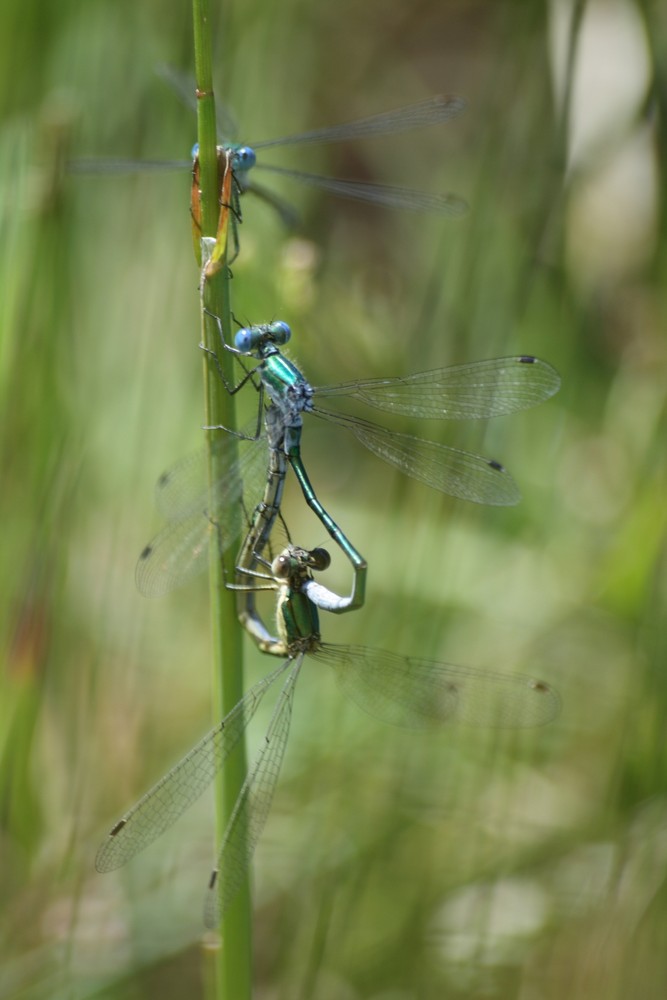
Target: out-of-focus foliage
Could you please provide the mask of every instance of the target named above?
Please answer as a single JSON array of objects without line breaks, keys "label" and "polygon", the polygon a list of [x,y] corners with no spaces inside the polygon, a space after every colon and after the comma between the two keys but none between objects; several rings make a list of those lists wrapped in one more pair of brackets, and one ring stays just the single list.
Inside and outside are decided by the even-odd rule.
[{"label": "out-of-focus foliage", "polygon": [[[550,728],[520,733],[453,730],[438,737],[390,730],[344,703],[331,678],[306,668],[300,682],[286,763],[256,865],[256,996],[270,998],[600,998],[665,996],[667,915],[665,417],[667,294],[665,175],[667,19],[659,4],[629,0],[470,3],[288,0],[282,4],[229,2],[217,21],[219,91],[248,141],[366,115],[440,92],[459,92],[469,100],[464,118],[425,133],[303,152],[303,168],[463,195],[472,207],[463,221],[401,215],[277,184],[304,218],[300,235],[288,234],[266,205],[245,199],[241,254],[234,266],[234,310],[243,323],[284,317],[295,330],[291,350],[314,384],[393,374],[522,351],[555,363],[564,379],[560,396],[534,411],[475,427],[431,428],[432,436],[499,457],[521,484],[524,500],[515,510],[477,509],[437,497],[388,470],[335,429],[309,425],[303,449],[317,492],[370,562],[367,608],[323,625],[323,636],[465,664],[533,673],[559,688],[563,714]],[[113,820],[208,727],[207,600],[203,581],[158,602],[145,601],[133,587],[135,557],[157,526],[151,487],[164,467],[200,444],[202,416],[196,273],[189,240],[189,173],[67,174],[68,157],[188,158],[194,119],[153,71],[162,63],[187,72],[191,60],[190,8],[153,2],[26,3],[6,0],[0,12],[0,214],[1,560],[0,807],[1,996],[26,998],[195,996],[201,988],[201,900],[212,857],[212,809],[203,802],[125,871],[102,877],[93,868],[94,850]],[[286,513],[296,542],[322,545],[322,531],[290,485]],[[268,670],[264,658],[251,652],[249,683]],[[328,582],[345,587],[346,568],[337,558]],[[275,153],[274,161],[298,166],[295,149]],[[251,729],[251,747],[260,740],[265,713]]]}]

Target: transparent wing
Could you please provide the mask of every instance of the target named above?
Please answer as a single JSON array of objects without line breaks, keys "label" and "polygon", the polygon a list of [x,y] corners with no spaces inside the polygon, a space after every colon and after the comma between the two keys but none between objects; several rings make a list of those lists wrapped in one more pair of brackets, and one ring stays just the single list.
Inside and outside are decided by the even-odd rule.
[{"label": "transparent wing", "polygon": [[183,170],[192,170],[192,160],[135,160],[120,158],[82,158],[67,161],[67,172],[78,174],[123,174],[147,171],[152,172]]},{"label": "transparent wing", "polygon": [[220,552],[225,552],[241,532],[240,507],[233,521],[228,519],[224,524],[216,525],[210,520],[205,509],[179,521],[170,522],[146,545],[140,554],[135,571],[136,586],[143,595],[151,598],[160,597],[189,582],[205,571],[208,564],[209,533],[214,526],[217,530],[217,535]]},{"label": "transparent wing", "polygon": [[295,687],[303,660],[303,654],[299,654],[283,686],[261,749],[240,793],[224,836],[216,867],[212,873],[206,898],[204,917],[206,926],[215,927],[233,899],[249,866],[258,840],[267,820],[280,771],[288,738]]},{"label": "transparent wing", "polygon": [[[155,70],[156,74],[168,85],[181,101],[184,106],[196,113],[197,108],[196,85],[194,74],[181,71],[167,64],[159,64]],[[223,107],[218,100],[216,104],[216,123],[219,134],[227,136],[235,135],[237,131],[237,124],[232,115],[229,108]]]},{"label": "transparent wing", "polygon": [[[203,448],[182,458],[159,476],[155,489],[155,505],[167,520],[177,520],[208,506],[208,450]],[[266,442],[262,448],[256,440],[243,440],[252,436],[257,426],[256,419],[241,431],[241,438],[225,433],[212,443],[212,453],[216,461],[221,461],[228,467],[231,462],[230,476],[218,481],[215,488],[217,496],[226,498],[228,491],[236,489],[235,480],[240,480],[246,490],[252,492],[263,484],[264,472],[263,468],[266,464]]]},{"label": "transparent wing", "polygon": [[459,216],[465,213],[468,207],[464,199],[452,194],[440,195],[417,191],[408,188],[335,178],[259,163],[253,169],[259,169],[287,176],[302,183],[318,188],[336,196],[394,208],[435,213],[452,216]]},{"label": "transparent wing", "polygon": [[324,644],[311,655],[331,666],[343,691],[366,712],[390,724],[414,728],[433,728],[452,723],[489,727],[529,727],[543,725],[553,720],[560,711],[560,700],[556,691],[544,682],[522,674],[504,674],[445,664],[358,646],[340,646]]},{"label": "transparent wing", "polygon": [[[249,144],[255,149],[301,144],[317,143],[324,144],[360,138],[399,133],[448,121],[462,112],[466,103],[460,96],[444,96],[433,97],[402,108],[367,117],[353,122],[308,131],[287,137]],[[135,161],[117,158],[101,159],[80,159],[69,161],[67,170],[76,173],[126,173],[141,170],[159,170],[192,169],[192,160],[165,161]],[[190,84],[182,75],[170,69],[162,69],[161,74],[177,92],[188,106],[192,106],[195,84]],[[222,133],[228,135],[234,130],[229,121],[222,123]]]},{"label": "transparent wing", "polygon": [[418,373],[403,377],[352,381],[331,386],[313,387],[317,396],[352,398],[384,411],[425,418],[460,419],[488,418],[516,412],[537,405],[554,395],[560,387],[560,377],[551,365],[532,356],[524,355],[476,362]]},{"label": "transparent wing", "polygon": [[255,149],[301,144],[324,144],[382,135],[395,134],[446,122],[460,114],[466,105],[462,97],[452,95],[438,95],[404,107],[362,118],[352,122],[311,130],[287,137],[248,144]]},{"label": "transparent wing", "polygon": [[[224,552],[241,534],[243,523],[242,498],[248,510],[253,508],[262,491],[267,465],[266,441],[250,443],[224,479],[220,479],[213,488],[213,505],[211,509],[206,479],[208,458],[205,450],[190,456],[158,479],[156,503],[169,520],[165,527],[143,548],[138,560],[135,573],[136,584],[141,593],[149,597],[161,596],[186,583],[204,571],[208,562],[209,539],[212,529],[216,532],[219,551]],[[224,450],[230,443],[222,438],[219,449]]]},{"label": "transparent wing", "polygon": [[237,744],[267,690],[284,671],[292,660],[287,660],[252,688],[215,729],[211,731],[116,823],[99,849],[96,858],[96,869],[102,873],[120,867],[172,825],[209,785],[227,757]]},{"label": "transparent wing", "polygon": [[493,506],[510,506],[518,503],[521,495],[515,482],[503,466],[492,460],[438,443],[391,431],[369,422],[315,408],[312,413],[349,429],[361,443],[380,458],[396,467],[404,473],[447,495],[460,499]]}]

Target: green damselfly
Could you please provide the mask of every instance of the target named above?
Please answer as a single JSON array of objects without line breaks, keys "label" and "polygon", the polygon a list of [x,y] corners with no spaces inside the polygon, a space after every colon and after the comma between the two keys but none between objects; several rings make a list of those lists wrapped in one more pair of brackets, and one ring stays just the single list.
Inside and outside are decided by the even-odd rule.
[{"label": "green damselfly", "polygon": [[[321,410],[312,400],[334,396],[350,397],[387,411],[430,418],[459,420],[490,417],[517,412],[546,400],[559,389],[559,376],[547,362],[525,355],[475,362],[397,378],[349,382],[323,388],[311,388],[300,371],[277,350],[289,338],[289,326],[281,322],[239,331],[236,352],[243,357],[251,346],[260,363],[257,369],[260,380],[272,381],[279,417],[297,424],[290,431],[290,439],[299,438],[301,412],[288,412],[294,401],[282,405],[294,383],[302,410],[346,426],[367,448],[408,474],[449,495],[474,502],[495,505],[513,505],[521,498],[513,479],[500,463],[431,441],[393,432],[368,422]],[[205,452],[197,453],[160,477],[157,490],[159,506],[169,523],[143,550],[137,566],[137,585],[146,596],[158,596],[184,583],[206,568],[211,520],[216,523],[221,550],[225,550],[240,536],[239,503],[242,496],[254,505],[261,496],[267,468],[266,449],[247,444],[238,464],[233,467],[231,475],[213,486],[215,509],[209,512]],[[225,436],[213,444],[217,451],[232,447]],[[243,430],[241,438],[252,437],[255,424]],[[255,550],[261,552],[264,546],[258,541]]]},{"label": "green damselfly", "polygon": [[206,896],[205,922],[214,927],[235,896],[267,820],[288,739],[295,687],[306,657],[331,667],[343,691],[364,710],[384,722],[409,728],[436,729],[452,724],[492,727],[528,727],[544,725],[556,718],[561,703],[552,686],[526,675],[501,673],[451,665],[366,647],[328,644],[320,636],[318,610],[310,595],[335,604],[335,597],[314,582],[311,571],[327,568],[330,559],[326,549],[305,550],[291,545],[274,560],[267,575],[239,566],[241,574],[260,578],[259,586],[278,590],[276,624],[280,639],[265,650],[285,660],[251,689],[229,714],[166,774],[113,827],[97,853],[96,868],[103,873],[120,867],[169,828],[209,785],[238,742],[271,685],[286,674],[261,749],[243,785],[223,840]]},{"label": "green damselfly", "polygon": [[234,392],[258,375],[260,392],[270,400],[265,411],[273,428],[269,435],[280,440],[307,502],[354,566],[355,580],[351,600],[330,610],[346,611],[362,604],[366,570],[357,553],[318,500],[306,473],[301,456],[301,439],[304,413],[309,413],[348,428],[369,450],[412,477],[454,497],[492,505],[512,505],[521,497],[513,480],[500,463],[435,442],[389,430],[368,421],[323,409],[314,402],[320,398],[347,396],[388,412],[415,417],[460,419],[497,416],[532,406],[554,395],[560,384],[559,376],[549,364],[527,355],[468,364],[396,378],[376,379],[312,388],[298,368],[282,354],[279,348],[289,340],[290,330],[286,322],[279,322],[240,329],[235,337],[235,347],[227,349],[242,357],[253,357],[259,362],[236,386],[227,388]]},{"label": "green damselfly", "polygon": [[553,396],[560,387],[560,376],[550,364],[529,354],[469,363],[397,377],[352,381],[326,386],[311,386],[299,369],[279,351],[292,335],[289,327],[283,320],[240,329],[235,336],[235,347],[222,345],[237,356],[255,358],[259,363],[234,387],[226,386],[233,393],[257,374],[261,389],[283,416],[288,458],[299,457],[300,434],[305,412],[348,429],[365,447],[406,474],[452,497],[487,505],[506,506],[518,503],[521,496],[513,479],[499,462],[444,445],[382,427],[366,420],[322,408],[317,404],[320,399],[349,398],[388,413],[423,419],[461,420],[497,417],[535,406]]}]

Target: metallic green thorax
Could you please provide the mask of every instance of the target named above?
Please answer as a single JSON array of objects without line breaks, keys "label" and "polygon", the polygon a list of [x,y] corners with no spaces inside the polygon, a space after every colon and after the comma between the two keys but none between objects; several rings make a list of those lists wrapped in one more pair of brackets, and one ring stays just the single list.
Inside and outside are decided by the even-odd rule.
[{"label": "metallic green thorax", "polygon": [[262,381],[270,397],[280,405],[284,407],[285,395],[293,387],[298,387],[305,401],[312,397],[312,390],[297,367],[283,355],[275,349],[275,353],[267,353],[264,358],[264,363],[262,367]]},{"label": "metallic green thorax", "polygon": [[319,619],[317,608],[302,593],[289,590],[285,593],[281,592],[278,597],[276,613],[276,620],[278,632],[290,649],[309,650],[316,648],[320,645],[321,637],[319,631]]},{"label": "metallic green thorax", "polygon": [[276,627],[287,651],[291,654],[301,651],[313,651],[319,647],[321,643],[318,609],[305,595],[301,589],[304,582],[313,578],[308,565],[303,557],[309,554],[293,547],[280,555],[273,563],[273,570],[280,583],[276,609]]}]

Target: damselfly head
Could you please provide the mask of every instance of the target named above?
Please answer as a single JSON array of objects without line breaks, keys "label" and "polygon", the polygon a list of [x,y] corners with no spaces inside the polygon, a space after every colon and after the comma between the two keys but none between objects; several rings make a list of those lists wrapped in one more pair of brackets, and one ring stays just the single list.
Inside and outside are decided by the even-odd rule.
[{"label": "damselfly head", "polygon": [[268,324],[257,325],[240,329],[235,335],[234,344],[238,351],[248,354],[255,352],[261,353],[263,348],[268,344],[277,345],[283,345],[288,342],[291,336],[291,329],[285,321],[275,321]]},{"label": "damselfly head", "polygon": [[310,570],[324,571],[329,567],[331,560],[329,552],[323,548],[316,548],[312,550],[303,549],[294,545],[290,545],[285,549],[274,559],[271,567],[273,575],[278,579],[289,579],[295,582],[310,579]]},{"label": "damselfly head", "polygon": [[241,146],[232,150],[232,166],[235,171],[248,172],[256,163],[256,155],[254,150],[248,146]]},{"label": "damselfly head", "polygon": [[276,579],[289,581],[293,587],[298,588],[303,581],[310,578],[308,557],[311,553],[291,545],[279,554],[273,561],[271,565],[271,570]]}]

